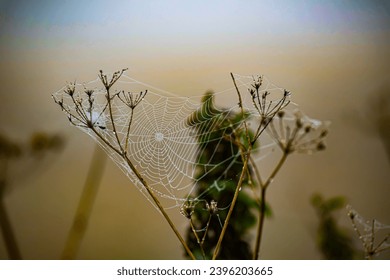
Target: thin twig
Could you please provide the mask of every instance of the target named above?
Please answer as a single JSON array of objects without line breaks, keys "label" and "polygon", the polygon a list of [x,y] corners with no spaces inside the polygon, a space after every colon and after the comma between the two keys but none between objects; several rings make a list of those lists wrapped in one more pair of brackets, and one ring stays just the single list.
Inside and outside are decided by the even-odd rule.
[{"label": "thin twig", "polygon": [[247,139],[248,144],[251,145],[251,139],[250,139],[248,127],[246,122],[245,117],[243,106],[242,99],[241,95],[235,80],[233,73],[230,73],[238,96],[239,101],[239,105],[241,113],[241,117],[242,117],[245,129],[245,131]]},{"label": "thin twig", "polygon": [[131,110],[129,120],[127,132],[125,142],[125,151],[127,154],[128,143],[129,145],[129,140],[130,128],[132,123],[134,112],[134,108],[131,108]]},{"label": "thin twig", "polygon": [[4,243],[10,260],[21,260],[22,258],[17,242],[15,236],[11,223],[4,204],[4,199],[5,181],[6,183],[5,178],[0,178],[0,226],[2,234],[4,239]]},{"label": "thin twig", "polygon": [[215,260],[218,255],[220,248],[230,220],[235,205],[246,174],[248,166],[248,162],[249,160],[252,147],[248,129],[246,121],[242,102],[242,98],[236,83],[233,73],[230,73],[238,96],[239,101],[239,105],[241,112],[241,114],[244,124],[248,147],[245,151],[244,147],[240,146],[241,155],[244,157],[243,166],[239,180],[227,215],[220,235],[215,249],[213,255],[212,259]]},{"label": "thin twig", "polygon": [[196,259],[181,235],[178,231],[174,224],[164,209],[159,200],[153,192],[147,183],[135,167],[127,156],[124,157],[128,165],[135,174],[145,188],[146,190],[153,200],[155,204],[166,220],[169,224],[171,228],[174,232],[181,243],[190,257],[195,260]]},{"label": "thin twig", "polygon": [[107,99],[109,112],[111,123],[113,128],[113,132],[117,141],[119,149],[120,149],[122,153],[124,153],[123,146],[122,148],[121,142],[119,138],[118,134],[116,130],[115,119],[114,121],[112,110],[112,106],[110,94],[109,88],[106,88],[107,95]]},{"label": "thin twig", "polygon": [[268,187],[271,183],[276,175],[279,171],[287,158],[288,154],[289,153],[285,151],[282,156],[275,168],[265,183],[260,185],[261,187],[261,193],[259,217],[259,222],[256,240],[254,252],[253,257],[253,259],[258,259],[260,248],[262,235],[264,224],[265,213],[266,199],[265,200],[266,195],[266,191]]},{"label": "thin twig", "polygon": [[191,218],[190,219],[190,223],[191,229],[194,235],[201,250],[202,255],[204,260],[206,259],[206,255],[203,247],[203,243],[204,239],[200,240],[195,228],[195,227]]},{"label": "thin twig", "polygon": [[250,150],[250,146],[248,149],[248,153],[246,154],[246,158],[244,161],[243,167],[241,173],[238,184],[237,184],[235,192],[227,215],[220,235],[215,249],[213,255],[212,259],[215,260],[218,255],[220,248],[222,242],[231,216],[239,194],[242,184],[244,180],[248,164]]}]

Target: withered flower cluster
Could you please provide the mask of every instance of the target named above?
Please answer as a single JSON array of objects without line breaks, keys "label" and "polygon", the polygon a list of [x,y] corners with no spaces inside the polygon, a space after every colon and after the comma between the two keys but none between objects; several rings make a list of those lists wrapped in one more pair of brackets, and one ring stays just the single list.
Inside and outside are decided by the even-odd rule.
[{"label": "withered flower cluster", "polygon": [[285,89],[282,96],[275,99],[272,95],[271,91],[262,88],[263,82],[263,76],[258,76],[257,78],[253,77],[253,82],[248,90],[251,96],[252,103],[260,119],[257,130],[253,138],[252,143],[256,141],[277,113],[283,109],[290,104],[290,98],[291,93]]},{"label": "withered flower cluster", "polygon": [[324,141],[328,133],[328,127],[329,123],[309,118],[299,111],[292,112],[279,111],[275,117],[272,120],[269,126],[268,131],[283,152],[289,154],[293,152],[306,153],[312,153],[316,151],[320,151],[326,148]]},{"label": "withered flower cluster", "polygon": [[[101,69],[98,76],[104,88],[96,89],[91,89],[82,84],[77,84],[76,82],[70,83],[64,89],[62,94],[58,94],[53,95],[54,102],[59,105],[66,114],[71,124],[78,127],[91,130],[97,135],[110,127],[110,133],[117,134],[115,123],[115,115],[113,105],[118,100],[130,109],[131,116],[128,121],[128,127],[131,126],[133,111],[141,101],[145,98],[147,91],[145,91],[135,94],[131,92],[119,91],[111,92],[112,87],[120,78],[127,69],[115,72],[109,78]],[[125,143],[128,143],[128,139],[126,139]],[[76,89],[81,88],[81,90]]]}]

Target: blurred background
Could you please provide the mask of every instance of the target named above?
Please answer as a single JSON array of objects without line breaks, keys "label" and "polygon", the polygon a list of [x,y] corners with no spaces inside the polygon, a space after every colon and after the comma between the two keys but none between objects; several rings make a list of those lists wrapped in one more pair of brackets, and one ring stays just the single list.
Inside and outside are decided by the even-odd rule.
[{"label": "blurred background", "polygon": [[[264,74],[274,83],[293,92],[293,99],[310,117],[332,121],[326,151],[310,156],[292,155],[267,193],[274,215],[266,221],[260,259],[322,259],[316,244],[318,218],[309,200],[313,193],[320,193],[325,197],[342,196],[364,217],[390,224],[390,127],[390,4],[385,1],[124,1],[26,0],[14,1],[0,0],[0,134],[13,143],[29,143],[31,135],[38,131],[60,136],[64,143],[61,150],[49,151],[44,157],[26,160],[22,157],[9,161],[3,200],[22,259],[60,259],[95,149],[93,140],[70,125],[50,95],[64,86],[66,82],[94,80],[100,69],[110,72],[129,67],[128,76],[180,95],[199,95],[210,89],[219,91],[232,87],[229,73]],[[184,257],[181,246],[165,221],[112,162],[107,161],[86,232],[76,259],[180,259]],[[338,211],[337,222],[351,234],[360,249],[360,245],[352,229],[345,209]],[[8,259],[4,238],[0,237],[0,259]],[[389,259],[390,253],[383,253],[376,258]]]}]

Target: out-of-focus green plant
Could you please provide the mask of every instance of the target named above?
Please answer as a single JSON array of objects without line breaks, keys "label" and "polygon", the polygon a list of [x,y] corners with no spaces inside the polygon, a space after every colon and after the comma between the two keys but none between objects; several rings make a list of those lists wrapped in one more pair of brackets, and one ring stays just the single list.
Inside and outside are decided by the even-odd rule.
[{"label": "out-of-focus green plant", "polygon": [[336,260],[341,259],[339,260],[355,259],[356,253],[353,247],[352,240],[346,231],[339,227],[333,213],[345,207],[345,198],[341,196],[333,197],[326,200],[319,194],[314,194],[311,199],[311,204],[315,209],[319,220],[319,224],[317,232],[317,245],[322,254],[325,259]]},{"label": "out-of-focus green plant", "polygon": [[[216,241],[217,241],[212,258],[243,259],[258,259],[260,249],[265,217],[269,208],[266,204],[266,192],[288,157],[294,153],[311,153],[325,149],[324,139],[328,132],[326,123],[309,118],[298,111],[290,112],[282,110],[289,105],[290,92],[286,90],[282,91],[282,95],[278,99],[269,101],[270,92],[262,89],[263,77],[253,78],[253,83],[247,92],[252,98],[252,102],[255,109],[250,115],[242,106],[242,95],[236,83],[234,75],[231,74],[239,99],[240,113],[219,110],[215,107],[212,93],[207,93],[203,99],[203,106],[190,117],[188,124],[193,126],[197,131],[199,147],[198,162],[201,167],[210,164],[219,167],[207,172],[200,168],[196,178],[197,182],[197,192],[195,196],[205,198],[205,208],[198,210],[193,204],[185,205],[183,212],[190,221],[190,228],[187,235],[194,249],[198,248],[197,255],[207,259]],[[252,151],[255,152],[262,134],[266,129],[281,152],[279,160],[268,176],[264,177],[251,156]],[[257,222],[251,211],[258,207],[258,225],[254,249],[250,254],[248,242],[242,243],[242,236]],[[222,223],[216,228],[211,228],[211,219],[218,213],[224,222],[222,228]],[[226,218],[216,205],[221,205],[221,200],[226,206],[231,201]],[[249,196],[243,191],[248,185],[257,190],[254,195]],[[226,151],[232,150],[237,156],[230,161],[226,161]],[[254,132],[249,127],[249,119],[256,121]],[[230,172],[229,180],[221,180],[226,172]],[[220,184],[218,188],[209,188],[214,184]],[[219,147],[214,147],[217,138]],[[230,237],[224,236],[229,233]]]},{"label": "out-of-focus green plant", "polygon": [[[191,116],[188,122],[197,131],[199,147],[198,160],[199,164],[204,165],[208,163],[218,165],[213,170],[206,173],[203,168],[199,168],[195,176],[198,183],[196,193],[192,194],[205,200],[205,204],[200,203],[199,207],[193,207],[193,212],[189,217],[191,225],[187,230],[187,242],[197,258],[211,259],[222,229],[221,222],[225,220],[227,211],[218,209],[218,207],[229,205],[234,195],[239,178],[237,174],[242,173],[243,162],[237,145],[226,137],[234,131],[240,131],[236,138],[245,139],[245,130],[237,130],[237,126],[241,124],[241,114],[225,113],[215,107],[213,93],[209,91],[204,95],[201,108]],[[256,223],[256,217],[253,210],[259,209],[259,203],[245,191],[249,188],[247,176],[242,185],[242,190],[239,195],[228,226],[218,257],[220,259],[249,259],[253,257],[248,238],[248,232]],[[226,162],[226,151],[231,151],[238,156]],[[227,166],[229,166],[228,174],[226,174],[227,180],[220,179],[226,171]],[[196,233],[195,226],[205,230]],[[219,184],[216,188],[209,188],[214,184]],[[210,211],[204,211],[205,207]],[[212,141],[221,139],[220,141]],[[224,162],[226,164],[218,164]]]}]

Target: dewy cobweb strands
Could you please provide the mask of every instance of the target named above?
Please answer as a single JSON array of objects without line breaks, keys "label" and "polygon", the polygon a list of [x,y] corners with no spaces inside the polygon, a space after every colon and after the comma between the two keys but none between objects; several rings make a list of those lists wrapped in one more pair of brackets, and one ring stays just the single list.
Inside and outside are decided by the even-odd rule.
[{"label": "dewy cobweb strands", "polygon": [[[224,151],[226,157],[224,161],[215,163],[212,159],[205,163],[199,163],[198,158],[202,148],[201,142],[214,141],[216,151],[220,143],[226,135],[230,135],[237,129],[243,129],[242,120],[223,126],[217,124],[240,110],[235,87],[214,94],[212,100],[220,105],[217,110],[202,110],[204,101],[201,96],[185,97],[172,94],[136,80],[126,75],[122,71],[107,75],[101,72],[98,78],[87,83],[71,83],[53,94],[53,99],[67,116],[71,124],[79,128],[94,139],[146,197],[150,200],[150,196],[140,180],[139,175],[145,180],[154,194],[159,197],[164,208],[179,208],[190,199],[195,203],[203,200],[201,196],[193,197],[198,181],[202,179],[195,177],[201,167],[205,175],[222,166],[227,169],[222,178],[217,179],[215,183],[208,188],[223,190],[223,185],[217,181],[228,181],[229,167],[225,165],[241,158],[231,143],[231,149]],[[242,92],[242,105],[247,115],[246,120],[250,126],[260,122],[253,140],[255,141],[278,111],[286,107],[290,102],[290,92],[271,84],[265,77],[244,76],[235,74],[238,89]],[[276,147],[275,141],[270,137],[263,137],[252,153],[252,159],[259,161]],[[220,130],[219,137],[211,137],[210,129]]]},{"label": "dewy cobweb strands", "polygon": [[314,119],[312,119],[304,115],[299,111],[279,111],[270,122],[267,132],[275,141],[281,149],[288,153],[297,152],[310,154],[325,149],[324,140],[328,133],[329,122],[324,122]]},{"label": "dewy cobweb strands", "polygon": [[[365,220],[360,214],[349,205],[347,207],[348,215],[351,220],[353,228],[357,234],[363,246],[366,259],[370,259],[381,252],[390,249],[390,241],[389,243],[390,235],[390,225],[388,225],[381,223],[375,219],[370,220]],[[379,235],[381,232],[384,233],[384,237],[381,238]]]}]

